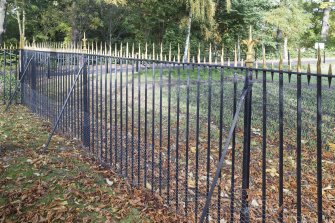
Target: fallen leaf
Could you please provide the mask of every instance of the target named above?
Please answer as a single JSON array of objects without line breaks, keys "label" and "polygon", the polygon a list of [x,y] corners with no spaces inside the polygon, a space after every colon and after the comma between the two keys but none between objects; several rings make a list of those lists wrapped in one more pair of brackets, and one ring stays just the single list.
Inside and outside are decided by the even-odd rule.
[{"label": "fallen leaf", "polygon": [[335,144],[334,143],[330,143],[328,144],[329,148],[330,151],[334,151],[335,153]]},{"label": "fallen leaf", "polygon": [[195,188],[196,184],[195,186],[195,180],[190,179],[188,182],[189,189],[190,188]]},{"label": "fallen leaf", "polygon": [[112,180],[111,182],[107,177],[106,180],[106,181],[109,186],[112,186],[114,184]]},{"label": "fallen leaf", "polygon": [[258,203],[254,198],[251,203],[252,206],[255,207],[259,207],[259,204]]},{"label": "fallen leaf", "polygon": [[227,222],[223,217],[220,221],[220,223],[227,223]]},{"label": "fallen leaf", "polygon": [[152,189],[152,188],[151,184],[147,182],[146,184],[146,188],[150,190]]},{"label": "fallen leaf", "polygon": [[279,174],[278,174],[276,169],[274,168],[269,168],[271,169],[266,169],[266,172],[270,174],[272,177],[279,176]]}]

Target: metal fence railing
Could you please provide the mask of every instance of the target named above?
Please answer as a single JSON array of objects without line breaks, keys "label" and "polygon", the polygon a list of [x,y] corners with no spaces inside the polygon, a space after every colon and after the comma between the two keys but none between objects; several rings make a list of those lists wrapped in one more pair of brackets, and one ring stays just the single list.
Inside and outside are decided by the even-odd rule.
[{"label": "metal fence railing", "polygon": [[224,66],[217,64],[171,62],[129,57],[121,57],[75,52],[56,52],[32,50],[21,50],[21,70],[27,69],[27,74],[20,80],[21,86],[19,98],[30,110],[53,123],[59,133],[80,140],[85,148],[102,163],[109,166],[135,186],[148,190],[160,197],[179,214],[187,216],[190,221],[243,222],[313,222],[330,221],[335,213],[334,169],[335,165],[334,143],[335,135],[335,89],[331,84],[331,76],[327,75],[267,69]]},{"label": "metal fence railing", "polygon": [[18,72],[19,58],[18,51],[13,49],[1,49],[0,52],[0,89],[1,103],[5,104],[7,100],[11,98],[16,86],[18,78]]}]

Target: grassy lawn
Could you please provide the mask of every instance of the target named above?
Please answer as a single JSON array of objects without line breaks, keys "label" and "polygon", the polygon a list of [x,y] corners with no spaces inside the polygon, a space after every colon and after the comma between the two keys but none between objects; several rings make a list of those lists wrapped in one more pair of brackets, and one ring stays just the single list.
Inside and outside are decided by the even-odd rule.
[{"label": "grassy lawn", "polygon": [[[151,195],[143,190],[134,189],[115,175],[112,171],[97,165],[92,158],[80,151],[78,145],[75,141],[67,140],[59,136],[55,136],[48,153],[41,153],[41,147],[46,141],[50,124],[41,120],[29,112],[24,106],[12,106],[10,113],[0,113],[0,146],[1,150],[0,159],[0,222],[134,222],[154,222],[159,219],[168,222],[180,220],[172,214],[168,213],[159,198]],[[4,106],[0,105],[0,110],[3,111]]]}]

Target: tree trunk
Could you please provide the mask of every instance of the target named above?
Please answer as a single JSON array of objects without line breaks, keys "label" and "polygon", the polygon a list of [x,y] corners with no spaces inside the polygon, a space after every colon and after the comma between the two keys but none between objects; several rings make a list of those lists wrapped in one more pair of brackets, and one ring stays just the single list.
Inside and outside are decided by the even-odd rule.
[{"label": "tree trunk", "polygon": [[186,63],[188,59],[188,55],[190,44],[191,27],[192,21],[192,13],[190,9],[189,16],[188,25],[187,30],[185,44],[183,59],[183,63],[184,62]]},{"label": "tree trunk", "polygon": [[328,35],[330,26],[329,21],[330,16],[331,8],[329,5],[328,7],[324,9],[322,24],[321,36],[321,40],[324,42],[326,42]]},{"label": "tree trunk", "polygon": [[283,54],[284,52],[283,59],[287,59],[288,51],[288,38],[286,35],[284,38],[284,48],[283,46],[284,50],[283,48],[284,51]]},{"label": "tree trunk", "polygon": [[[17,8],[16,13],[17,20],[19,28],[20,38],[21,36],[25,37],[25,29],[26,17],[25,6],[25,2],[26,1],[22,0],[22,5],[20,6],[18,5],[17,0],[15,0],[15,4]],[[21,11],[22,13],[22,19],[21,16]]]},{"label": "tree trunk", "polygon": [[71,7],[72,9],[71,23],[72,35],[72,40],[76,45],[78,41],[79,31],[77,25],[76,14],[77,12],[76,7],[76,3],[74,0]]},{"label": "tree trunk", "polygon": [[4,23],[5,25],[6,11],[6,2],[7,4],[6,0],[0,0],[0,44],[2,43],[2,39],[3,33],[5,32]]},{"label": "tree trunk", "polygon": [[281,41],[283,35],[282,31],[278,28],[277,30],[276,41],[276,48],[278,52],[280,47],[279,45],[281,44],[279,44]]}]

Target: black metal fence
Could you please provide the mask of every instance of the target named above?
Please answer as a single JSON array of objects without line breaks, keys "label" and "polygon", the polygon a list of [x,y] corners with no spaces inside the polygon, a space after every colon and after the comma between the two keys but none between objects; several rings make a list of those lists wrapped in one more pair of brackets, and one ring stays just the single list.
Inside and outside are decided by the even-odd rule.
[{"label": "black metal fence", "polygon": [[19,67],[18,69],[19,62],[19,58],[18,51],[14,49],[0,49],[0,87],[1,103],[5,104],[7,100],[9,100],[12,96],[12,95],[15,90],[15,86],[19,78],[18,75]]},{"label": "black metal fence", "polygon": [[[103,164],[109,166],[135,186],[152,191],[160,197],[179,214],[187,216],[190,221],[229,222],[314,222],[331,221],[335,213],[335,176],[335,89],[331,85],[332,76],[298,72],[223,66],[216,64],[193,64],[89,54],[24,50],[21,57],[20,90],[19,99],[35,113],[47,119],[56,126],[59,133],[80,140],[85,148]],[[4,90],[4,101],[13,94]],[[2,89],[8,89],[6,83],[2,83]]]}]

